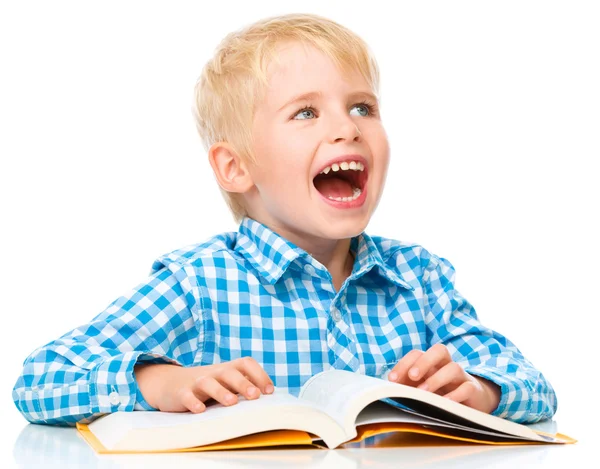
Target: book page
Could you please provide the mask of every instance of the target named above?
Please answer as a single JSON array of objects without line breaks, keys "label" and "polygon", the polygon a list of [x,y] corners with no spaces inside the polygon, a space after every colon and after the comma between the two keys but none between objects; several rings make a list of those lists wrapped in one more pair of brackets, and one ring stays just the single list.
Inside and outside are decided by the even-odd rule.
[{"label": "book page", "polygon": [[301,400],[283,391],[276,389],[272,395],[264,395],[254,400],[247,400],[240,396],[237,404],[230,406],[216,404],[208,407],[204,412],[196,414],[189,412],[184,413],[149,411],[118,412],[101,417],[88,425],[89,429],[108,450],[130,450],[134,451],[175,449],[206,445],[251,434],[274,430],[299,430],[318,435],[329,445],[338,445],[346,438],[342,429],[333,419],[311,402]]},{"label": "book page", "polygon": [[[107,425],[113,426],[117,418],[122,419],[121,426],[126,424],[131,428],[140,429],[162,427],[173,427],[185,424],[207,422],[224,418],[248,411],[267,412],[269,408],[289,405],[296,406],[296,405],[314,407],[310,402],[302,402],[297,398],[289,394],[276,389],[272,395],[262,395],[256,400],[246,400],[242,395],[238,395],[238,403],[231,406],[225,406],[219,403],[209,405],[205,411],[197,414],[189,412],[176,412],[136,411],[132,413],[117,413],[118,417],[99,419],[88,425],[92,429]],[[112,418],[113,422],[109,422]]]},{"label": "book page", "polygon": [[[389,399],[382,399],[384,400],[374,402],[361,411],[356,420],[356,426],[378,423],[401,423],[418,424],[427,427],[439,427],[458,430],[474,434],[496,437],[502,439],[508,439],[512,440],[517,439],[528,440],[523,438],[507,435],[502,433],[489,431],[447,422],[442,420],[424,415],[411,410],[399,407]],[[552,442],[552,439],[547,440]]]},{"label": "book page", "polygon": [[357,405],[357,396],[369,394],[371,390],[377,389],[388,384],[384,380],[341,370],[330,370],[317,374],[308,380],[302,388],[299,394],[299,398],[313,403],[323,409],[333,418],[348,431],[348,416],[355,413],[350,410]]},{"label": "book page", "polygon": [[375,423],[387,423],[391,422],[396,423],[427,424],[437,423],[430,418],[415,413],[413,414],[398,409],[396,410],[387,404],[380,401],[376,401],[365,408],[358,416],[355,422],[357,426]]},{"label": "book page", "polygon": [[401,403],[407,403],[410,408],[424,415],[437,417],[449,423],[478,428],[486,431],[499,432],[535,441],[545,441],[542,437],[523,425],[491,415],[450,400],[431,392],[377,378],[343,370],[329,370],[317,374],[307,381],[300,391],[299,397],[321,407],[342,425],[347,434],[356,434],[355,423],[360,412],[371,403],[384,398],[400,399]]}]

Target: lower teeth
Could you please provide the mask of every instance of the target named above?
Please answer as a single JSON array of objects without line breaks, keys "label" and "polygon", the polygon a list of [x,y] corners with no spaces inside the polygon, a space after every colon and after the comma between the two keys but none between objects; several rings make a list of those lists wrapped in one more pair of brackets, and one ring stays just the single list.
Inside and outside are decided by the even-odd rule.
[{"label": "lower teeth", "polygon": [[335,197],[329,196],[327,197],[331,200],[343,202],[347,202],[355,200],[361,195],[362,191],[358,188],[354,188],[352,197]]}]

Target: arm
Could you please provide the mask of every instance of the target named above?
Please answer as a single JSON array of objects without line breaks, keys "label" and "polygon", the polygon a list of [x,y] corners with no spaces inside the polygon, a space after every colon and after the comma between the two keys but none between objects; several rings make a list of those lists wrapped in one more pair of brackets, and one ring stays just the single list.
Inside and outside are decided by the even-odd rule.
[{"label": "arm", "polygon": [[468,374],[474,376],[493,393],[495,388],[492,382],[500,388],[500,402],[491,414],[519,422],[533,423],[553,416],[557,406],[556,394],[550,384],[545,378],[521,353],[515,345],[502,335],[483,326],[478,320],[475,310],[459,293],[454,287],[455,271],[451,263],[445,259],[429,254],[424,272],[423,281],[427,298],[425,321],[427,326],[429,345],[440,343],[447,347],[454,361],[458,362]]},{"label": "arm", "polygon": [[36,350],[25,360],[23,370],[13,389],[13,400],[20,411],[29,422],[74,426],[77,421],[88,422],[105,413],[151,408],[143,399],[135,380],[134,367],[137,363],[168,363],[181,366],[193,362],[198,335],[198,320],[193,317],[183,291],[173,272],[164,268],[151,275],[146,281],[116,300],[88,324],[79,327]]}]

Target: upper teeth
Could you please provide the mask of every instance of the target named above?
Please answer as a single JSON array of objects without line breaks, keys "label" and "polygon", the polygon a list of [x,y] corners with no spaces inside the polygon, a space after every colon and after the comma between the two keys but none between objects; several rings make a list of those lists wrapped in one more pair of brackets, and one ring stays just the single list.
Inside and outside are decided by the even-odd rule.
[{"label": "upper teeth", "polygon": [[358,171],[364,171],[364,166],[361,162],[351,161],[349,162],[345,162],[335,163],[330,166],[328,166],[321,171],[321,174],[327,174],[331,170],[335,172],[339,171],[340,169],[345,170],[349,170],[347,169]]}]

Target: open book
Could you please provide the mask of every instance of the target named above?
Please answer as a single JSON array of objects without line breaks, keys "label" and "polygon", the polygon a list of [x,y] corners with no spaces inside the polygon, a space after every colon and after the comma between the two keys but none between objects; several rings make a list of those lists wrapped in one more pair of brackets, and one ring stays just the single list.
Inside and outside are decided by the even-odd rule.
[{"label": "open book", "polygon": [[561,434],[550,435],[535,431],[525,426],[484,413],[430,392],[381,379],[341,370],[329,370],[317,374],[307,381],[297,397],[276,389],[272,395],[261,395],[257,400],[246,400],[240,395],[238,403],[232,406],[212,405],[200,414],[150,411],[118,412],[102,416],[89,424],[77,423],[77,430],[98,453],[145,452],[175,452],[291,445],[311,445],[332,448],[379,434],[393,432],[408,432],[488,444],[574,443],[573,439]]}]

